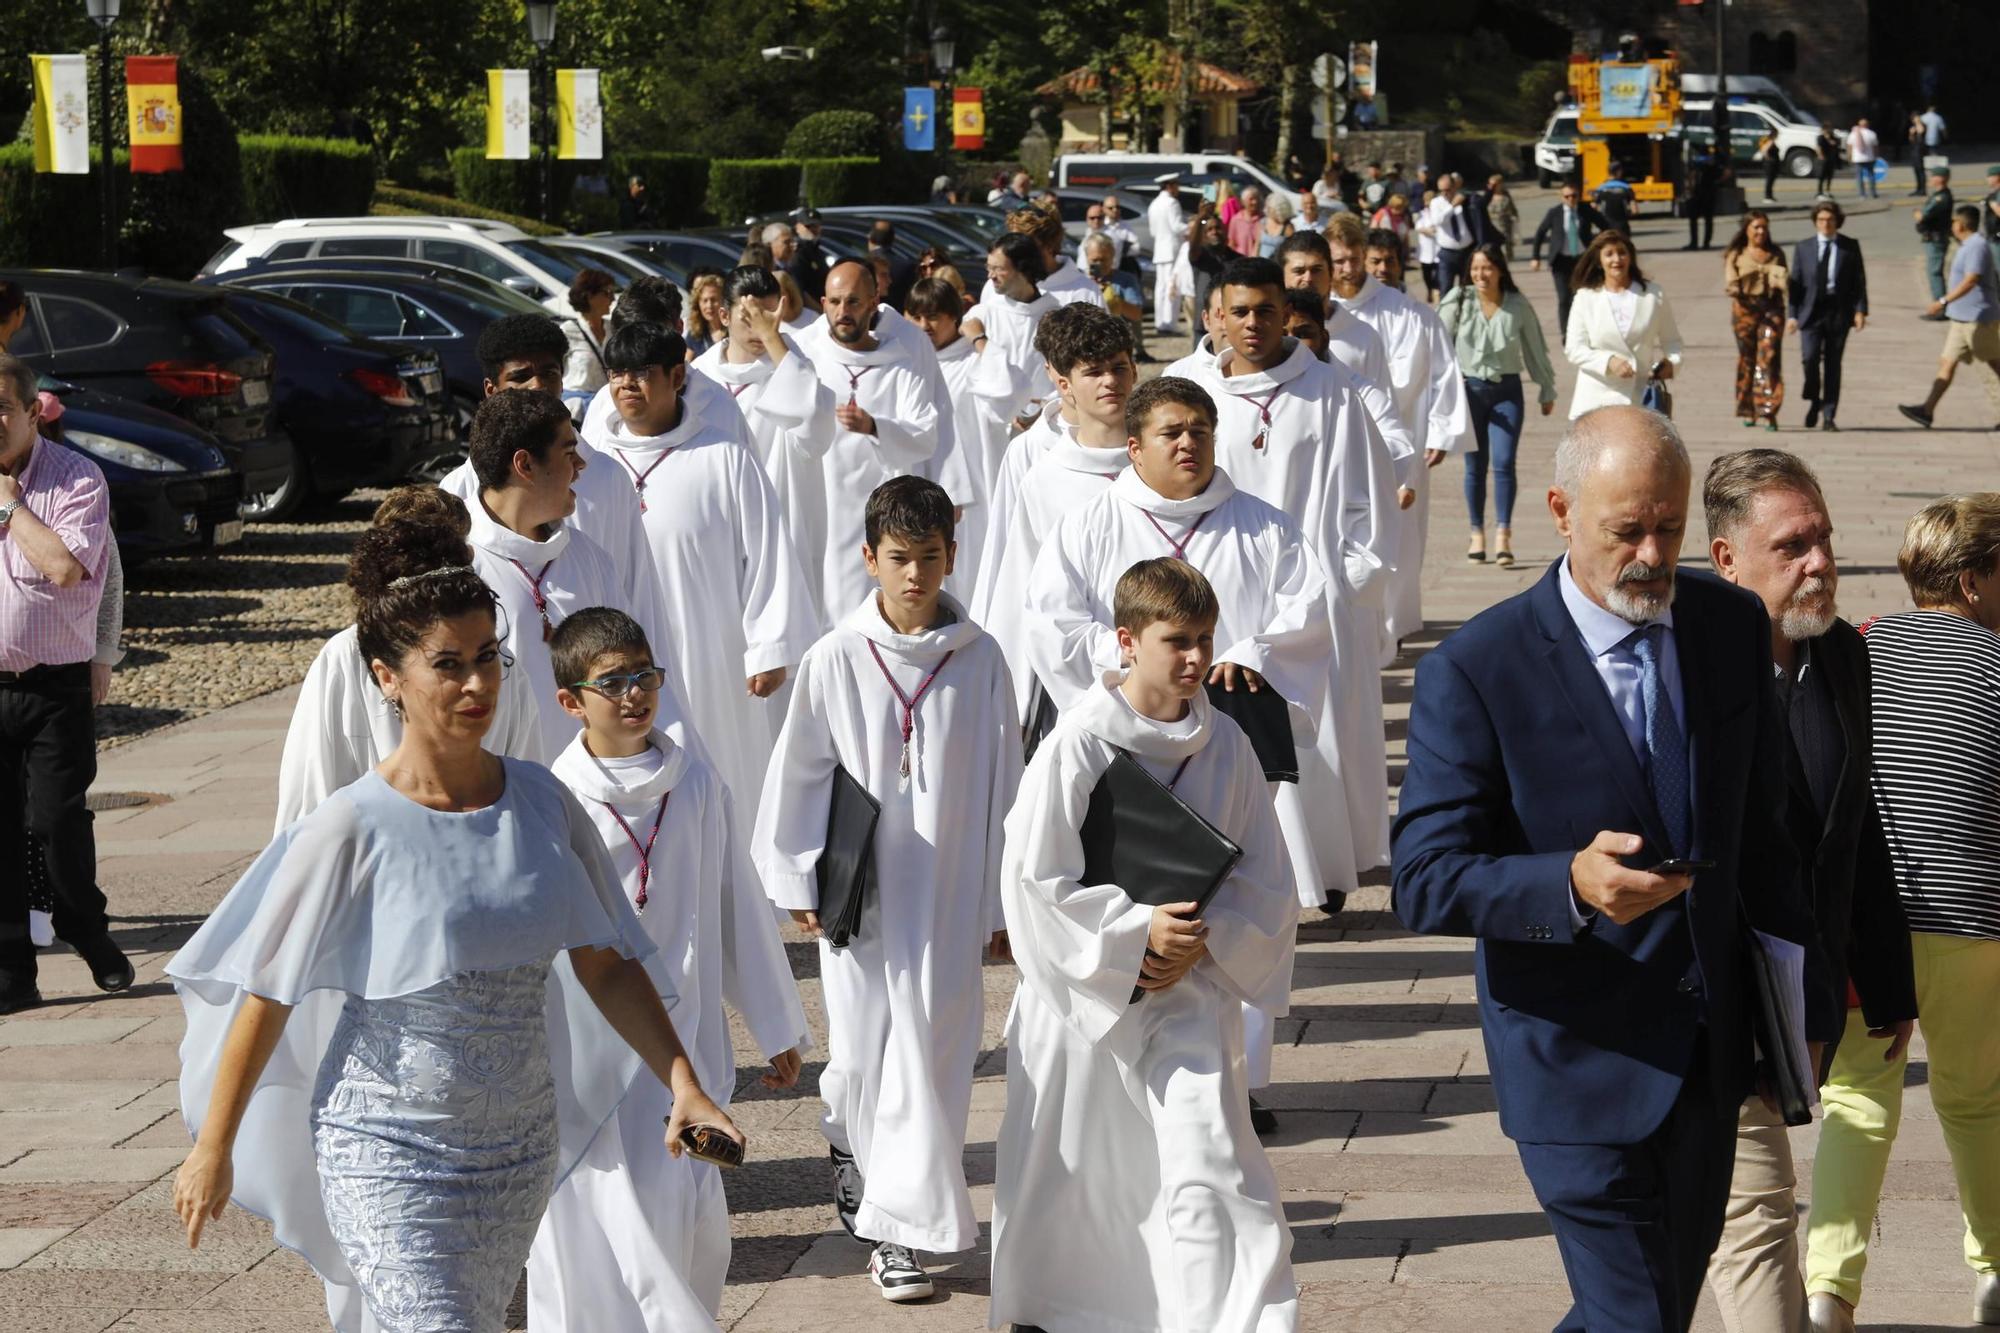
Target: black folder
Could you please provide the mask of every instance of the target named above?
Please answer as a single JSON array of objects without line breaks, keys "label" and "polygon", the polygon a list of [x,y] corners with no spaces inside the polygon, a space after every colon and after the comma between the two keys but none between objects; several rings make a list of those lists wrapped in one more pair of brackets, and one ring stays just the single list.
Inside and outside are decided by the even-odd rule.
[{"label": "black folder", "polygon": [[1753,1003],[1753,1032],[1770,1088],[1786,1126],[1810,1125],[1813,1088],[1806,1080],[1818,1078],[1818,1070],[1811,1069],[1810,1049],[1800,1044],[1795,1027],[1789,1022],[1780,974],[1758,934],[1745,919],[1742,929],[1750,965]]},{"label": "black folder", "polygon": [[818,890],[818,914],[823,935],[834,948],[844,948],[857,933],[865,901],[875,882],[873,863],[874,836],[881,809],[880,803],[842,767],[837,766],[833,775],[825,844],[815,868]]},{"label": "black folder", "polygon": [[[1116,884],[1136,903],[1153,906],[1192,901],[1204,911],[1242,856],[1242,849],[1181,800],[1128,754],[1120,751],[1094,786],[1080,833],[1085,862],[1082,885]],[[1142,999],[1145,991],[1135,986],[1131,1002]]]},{"label": "black folder", "polygon": [[1028,719],[1024,732],[1024,763],[1031,762],[1040,744],[1054,729],[1057,719],[1057,709],[1051,697],[1039,679],[1034,678],[1028,708]]},{"label": "black folder", "polygon": [[1296,783],[1301,779],[1288,702],[1267,682],[1254,693],[1239,679],[1236,690],[1226,690],[1220,683],[1210,683],[1206,688],[1211,708],[1233,719],[1251,742],[1267,781]]}]

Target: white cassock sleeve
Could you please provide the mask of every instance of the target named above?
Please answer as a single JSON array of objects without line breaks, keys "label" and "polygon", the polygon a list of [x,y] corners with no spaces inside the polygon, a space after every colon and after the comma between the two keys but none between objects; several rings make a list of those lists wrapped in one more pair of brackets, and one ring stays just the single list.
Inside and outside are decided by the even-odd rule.
[{"label": "white cassock sleeve", "polygon": [[1256,633],[1216,650],[1215,663],[1231,662],[1259,673],[1293,706],[1295,725],[1302,714],[1306,734],[1312,733],[1327,690],[1333,643],[1326,577],[1318,559],[1303,541],[1273,541],[1265,543],[1269,576],[1270,617]]},{"label": "white cassock sleeve", "polygon": [[734,831],[733,796],[718,780],[713,787],[720,796],[710,833],[723,841],[725,876],[721,922],[723,962],[723,999],[742,1019],[765,1061],[789,1049],[808,1049],[812,1043],[793,975],[767,896],[760,890],[748,851]]},{"label": "white cassock sleeve", "polygon": [[1250,741],[1235,726],[1219,724],[1208,748],[1226,746],[1233,776],[1227,817],[1214,822],[1230,833],[1244,854],[1202,915],[1208,929],[1206,958],[1196,966],[1234,997],[1274,1018],[1288,1013],[1298,905],[1290,858],[1286,852],[1269,788]]},{"label": "white cassock sleeve", "polygon": [[1430,379],[1426,395],[1427,427],[1424,448],[1453,452],[1469,446],[1473,438],[1470,410],[1451,337],[1439,318],[1427,318],[1422,321],[1425,333]]},{"label": "white cassock sleeve", "polygon": [[993,760],[987,808],[984,812],[987,855],[984,860],[982,892],[988,933],[1008,929],[1003,880],[1003,858],[1001,853],[1006,837],[1006,822],[1021,785],[1023,774],[1021,731],[1016,716],[1015,691],[1003,654],[995,653],[997,668],[993,674],[983,722],[996,733],[992,747]]},{"label": "white cassock sleeve", "polygon": [[490,753],[539,763],[543,747],[540,708],[527,673],[516,666],[505,666],[493,723],[482,744]]},{"label": "white cassock sleeve", "polygon": [[818,910],[817,864],[824,849],[833,775],[840,762],[820,694],[825,665],[810,651],[798,666],[788,710],[769,763],[752,841],[752,856],[770,901],[787,911]]},{"label": "white cassock sleeve", "polygon": [[[378,759],[366,720],[350,716],[353,707],[342,707],[347,690],[329,652],[323,649],[314,659],[303,682],[286,735],[279,770],[275,831],[280,832],[314,810],[333,792],[364,776]],[[531,707],[528,711],[536,748],[540,744],[538,716]]]},{"label": "white cassock sleeve", "polygon": [[743,668],[746,677],[796,664],[817,636],[817,618],[796,551],[786,533],[776,492],[747,446],[730,452],[730,483],[737,519],[739,601],[743,608],[742,626],[746,645]]},{"label": "white cassock sleeve", "polygon": [[928,385],[919,374],[895,375],[895,401],[889,415],[875,415],[876,440],[884,466],[898,472],[912,472],[936,451],[939,441],[939,412]]},{"label": "white cassock sleeve", "polygon": [[812,461],[824,456],[839,430],[834,415],[836,405],[832,391],[817,374],[810,360],[794,345],[763,386],[754,411],[777,426],[777,442],[774,448],[795,450]]},{"label": "white cassock sleeve", "polygon": [[1398,542],[1397,468],[1373,419],[1364,411],[1339,413],[1340,439],[1330,425],[1326,435],[1337,459],[1333,475],[1335,492],[1331,499],[1338,508],[1340,580],[1362,605],[1379,605],[1395,561]]},{"label": "white cassock sleeve", "polygon": [[1086,520],[1099,510],[1093,504],[1060,522],[1036,557],[1026,586],[1026,611],[1020,622],[1028,665],[1060,710],[1069,708],[1095,688],[1103,672],[1118,668],[1121,659],[1115,631],[1100,616],[1095,589],[1107,562],[1115,563],[1112,535],[1094,532]]},{"label": "white cassock sleeve", "polygon": [[1417,439],[1411,433],[1414,423],[1406,422],[1393,394],[1394,384],[1383,337],[1377,336],[1367,340],[1362,367],[1355,375],[1358,390],[1364,406],[1375,423],[1396,469],[1397,485],[1412,485],[1416,468],[1422,466]]}]

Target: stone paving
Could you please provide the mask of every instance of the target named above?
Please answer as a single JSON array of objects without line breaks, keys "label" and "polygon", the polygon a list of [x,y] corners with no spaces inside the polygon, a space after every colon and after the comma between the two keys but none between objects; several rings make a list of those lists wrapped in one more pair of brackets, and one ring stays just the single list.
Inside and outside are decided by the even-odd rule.
[{"label": "stone paving", "polygon": [[[320,1288],[299,1259],[274,1247],[265,1225],[233,1210],[192,1254],[181,1245],[168,1204],[171,1173],[187,1146],[175,1105],[179,1008],[161,966],[269,837],[276,764],[293,691],[251,700],[105,755],[99,792],[150,794],[147,804],[99,814],[101,869],[121,942],[134,952],[141,981],[127,996],[100,998],[66,950],[43,956],[44,1008],[0,1022],[0,1325],[14,1333],[291,1333],[322,1325]],[[1504,1331],[1549,1328],[1568,1303],[1557,1253],[1497,1120],[1477,1029],[1469,943],[1411,936],[1396,926],[1380,886],[1365,889],[1338,922],[1316,919],[1302,928],[1291,1017],[1282,1023],[1271,1097],[1283,1126],[1270,1143],[1293,1233],[1304,1329],[1390,1333],[1467,1324]],[[1820,469],[1840,528],[1843,610],[1856,619],[1904,604],[1893,560],[1905,517],[1933,495],[1995,485],[1994,414],[1974,383],[1955,387],[1928,434],[1907,426],[1892,405],[1923,394],[1941,331],[1916,320],[1922,289],[1905,209],[1891,199],[1850,224],[1871,259],[1876,320],[1850,342],[1842,434],[1744,431],[1729,411],[1733,362],[1716,254],[1682,255],[1679,223],[1641,221],[1642,261],[1673,297],[1690,353],[1675,399],[1698,462],[1749,443],[1795,447]],[[862,1274],[865,1252],[833,1227],[810,1061],[801,1095],[743,1091],[737,1113],[752,1137],[752,1162],[729,1180],[737,1242],[723,1324],[739,1333],[849,1329],[968,1330],[985,1326],[985,1251],[937,1263],[940,1296],[922,1306],[887,1306]],[[1969,1287],[1952,1175],[1926,1094],[1920,1045],[1861,1313],[1866,1328],[1962,1328]],[[1539,502],[1561,418],[1529,418],[1513,572],[1464,562],[1456,460],[1436,472],[1434,545],[1425,573],[1430,630],[1409,648],[1418,653],[1472,612],[1530,585],[1558,549]],[[1014,973],[989,966],[987,1041],[973,1103],[967,1159],[982,1215],[989,1209],[994,1143],[1003,1104],[1002,1022]],[[1391,775],[1399,777],[1412,657],[1387,672]],[[823,1031],[812,948],[795,939],[791,950],[817,1030]],[[1522,267],[1520,282],[1554,327],[1549,279]],[[1777,220],[1787,242],[1807,230],[1796,206]],[[1545,196],[1522,190],[1523,216],[1539,217]],[[1794,1140],[1804,1167],[1817,1137],[1806,1129]],[[1709,1302],[1696,1327],[1720,1327]]]}]

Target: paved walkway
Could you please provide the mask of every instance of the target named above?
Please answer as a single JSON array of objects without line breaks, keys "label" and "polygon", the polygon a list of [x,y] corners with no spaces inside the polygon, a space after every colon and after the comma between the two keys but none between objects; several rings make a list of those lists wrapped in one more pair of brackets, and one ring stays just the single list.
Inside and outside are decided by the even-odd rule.
[{"label": "paved walkway", "polygon": [[[297,1258],[275,1249],[264,1226],[236,1211],[210,1229],[199,1253],[182,1249],[168,1205],[170,1175],[186,1148],[175,1096],[179,1006],[160,976],[164,960],[268,838],[275,766],[292,695],[285,690],[107,754],[99,793],[152,793],[150,804],[100,814],[101,869],[123,944],[136,951],[141,982],[129,996],[100,998],[67,952],[44,957],[45,1008],[0,1023],[0,1327],[19,1333],[299,1333],[322,1319],[319,1288]],[[1494,1114],[1466,942],[1410,937],[1385,913],[1385,890],[1367,889],[1344,918],[1302,928],[1292,1017],[1282,1024],[1272,1099],[1284,1122],[1271,1144],[1293,1233],[1305,1328],[1316,1330],[1548,1329],[1568,1303],[1556,1252]],[[1892,408],[1928,384],[1940,335],[1915,319],[1921,289],[1905,212],[1892,205],[1854,222],[1870,257],[1877,319],[1850,343],[1843,434],[1753,433],[1734,425],[1729,400],[1733,362],[1715,255],[1680,255],[1677,223],[1641,224],[1644,266],[1672,292],[1690,350],[1676,403],[1700,465],[1721,450],[1768,442],[1799,449],[1821,470],[1841,533],[1843,610],[1856,619],[1903,604],[1893,560],[1905,517],[1932,495],[1995,485],[1994,414],[1973,383],[1955,387],[1931,433],[1907,428]],[[815,1100],[749,1090],[739,1104],[755,1160],[729,1181],[738,1241],[724,1323],[741,1333],[858,1329],[971,1330],[985,1323],[984,1252],[939,1267],[941,1297],[914,1309],[886,1306],[860,1273],[865,1253],[832,1228]],[[1952,1179],[1917,1059],[1861,1316],[1873,1328],[1961,1328],[1968,1288]],[[1514,572],[1464,563],[1455,460],[1437,471],[1434,551],[1425,571],[1432,630],[1418,650],[1478,609],[1530,585],[1557,549],[1539,501],[1560,419],[1530,419]],[[967,1162],[985,1212],[1003,1096],[1000,1032],[1013,970],[989,967],[988,1041],[973,1105]],[[1387,674],[1392,777],[1399,775],[1409,660]],[[819,988],[811,950],[800,941],[792,951],[816,1025]],[[1554,322],[1547,276],[1522,272],[1522,285]],[[1777,228],[1789,240],[1805,231],[1793,214]],[[1816,1137],[1803,1130],[1794,1142],[1808,1160]],[[1523,214],[1539,215],[1539,194],[1524,191]],[[1697,1327],[1719,1328],[1710,1307]]]}]

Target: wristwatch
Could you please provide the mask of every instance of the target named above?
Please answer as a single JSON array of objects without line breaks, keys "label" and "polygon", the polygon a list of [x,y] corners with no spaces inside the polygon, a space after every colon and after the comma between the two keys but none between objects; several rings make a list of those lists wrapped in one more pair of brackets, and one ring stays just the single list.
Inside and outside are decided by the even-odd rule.
[{"label": "wristwatch", "polygon": [[24,500],[17,499],[0,505],[0,530],[8,527],[15,512],[22,507]]}]

